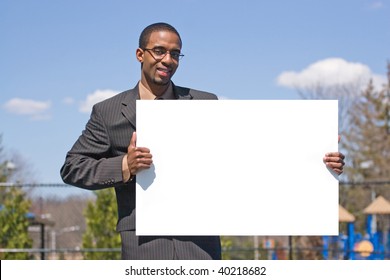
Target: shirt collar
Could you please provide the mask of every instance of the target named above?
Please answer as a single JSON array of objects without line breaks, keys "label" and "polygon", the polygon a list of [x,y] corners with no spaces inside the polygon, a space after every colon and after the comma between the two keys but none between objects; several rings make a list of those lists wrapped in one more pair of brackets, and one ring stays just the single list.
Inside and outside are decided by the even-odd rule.
[{"label": "shirt collar", "polygon": [[[152,100],[156,99],[156,95],[155,95],[142,84],[142,82],[139,82],[139,93],[140,99],[145,100]],[[172,82],[170,82],[168,87],[166,91],[159,97],[162,99],[176,99],[173,90]]]}]

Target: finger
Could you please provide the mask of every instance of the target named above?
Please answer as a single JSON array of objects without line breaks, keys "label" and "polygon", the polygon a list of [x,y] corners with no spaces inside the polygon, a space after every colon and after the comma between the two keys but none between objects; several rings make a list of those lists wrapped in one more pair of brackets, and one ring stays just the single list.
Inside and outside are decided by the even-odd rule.
[{"label": "finger", "polygon": [[149,166],[153,163],[151,156],[150,158],[140,158],[136,159],[136,164],[138,167],[146,165]]},{"label": "finger", "polygon": [[150,154],[149,149],[145,148],[143,148],[148,150],[144,152],[142,152],[138,149],[141,149],[137,147],[137,148],[134,154],[134,158],[139,159],[143,159],[143,158],[147,159],[151,159],[152,158],[152,154]]},{"label": "finger", "polygon": [[132,135],[132,137],[130,141],[129,148],[135,148],[136,146],[136,140],[137,138],[135,130]]},{"label": "finger", "polygon": [[343,159],[340,157],[325,157],[324,160],[324,162],[332,162],[339,163],[343,163]]},{"label": "finger", "polygon": [[338,152],[330,152],[332,153],[327,153],[325,154],[325,158],[338,157],[342,159],[346,158],[345,157],[342,153]]},{"label": "finger", "polygon": [[341,163],[331,162],[327,162],[326,165],[327,166],[333,169],[341,169],[339,170],[343,169],[344,163],[340,162]]},{"label": "finger", "polygon": [[331,169],[334,172],[340,175],[342,172],[343,174],[343,164],[341,163],[326,163],[327,168]]},{"label": "finger", "polygon": [[343,171],[339,169],[332,169],[335,173],[339,175],[343,173]]},{"label": "finger", "polygon": [[137,147],[136,146],[135,151],[137,151],[139,155],[143,155],[150,154],[150,149],[145,147]]},{"label": "finger", "polygon": [[147,169],[150,168],[153,162],[151,159],[148,159],[142,158],[140,159],[136,159],[134,163],[130,168],[130,172],[135,175],[136,174],[141,170]]}]

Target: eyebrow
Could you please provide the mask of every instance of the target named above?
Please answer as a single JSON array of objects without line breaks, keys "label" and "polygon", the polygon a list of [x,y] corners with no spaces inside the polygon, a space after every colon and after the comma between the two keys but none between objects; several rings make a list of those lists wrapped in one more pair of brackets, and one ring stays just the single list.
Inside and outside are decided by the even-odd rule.
[{"label": "eyebrow", "polygon": [[177,49],[179,48],[169,50],[166,48],[160,45],[154,45],[156,46],[152,47],[152,49],[156,48],[160,48],[170,51],[176,51],[181,52],[181,49]]}]

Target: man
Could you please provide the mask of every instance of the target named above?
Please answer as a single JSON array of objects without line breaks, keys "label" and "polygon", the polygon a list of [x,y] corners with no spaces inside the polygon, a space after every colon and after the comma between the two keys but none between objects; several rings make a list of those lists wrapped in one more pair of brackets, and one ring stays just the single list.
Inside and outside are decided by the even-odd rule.
[{"label": "man", "polygon": [[[152,155],[149,149],[145,147],[136,147],[136,99],[143,99],[218,99],[214,94],[181,87],[174,85],[171,80],[179,64],[179,59],[183,56],[181,52],[182,42],[179,34],[174,27],[165,23],[156,23],[145,28],[140,36],[139,47],[136,51],[137,60],[141,63],[141,79],[134,89],[123,92],[94,106],[89,120],[84,131],[67,155],[66,160],[61,170],[61,175],[65,183],[87,189],[96,190],[115,186],[119,217],[117,227],[122,239],[122,259],[221,259],[221,253],[220,240],[218,236],[136,236],[135,231],[135,182],[134,177],[139,171],[150,167],[152,163]],[[338,174],[342,172],[343,164],[343,156],[339,153],[330,153],[325,156],[324,162]]]}]

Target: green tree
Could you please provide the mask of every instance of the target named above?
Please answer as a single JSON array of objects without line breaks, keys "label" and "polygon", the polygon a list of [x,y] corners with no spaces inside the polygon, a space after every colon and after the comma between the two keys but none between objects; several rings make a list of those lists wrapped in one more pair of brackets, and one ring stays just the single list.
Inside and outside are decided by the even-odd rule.
[{"label": "green tree", "polygon": [[233,244],[233,241],[231,237],[229,236],[221,236],[221,241],[222,255],[222,259],[225,260],[231,260],[232,258],[231,253],[229,252],[232,248]]},{"label": "green tree", "polygon": [[[28,230],[29,222],[26,215],[29,209],[31,202],[25,198],[25,194],[19,187],[8,187],[5,192],[0,212],[0,225],[1,223],[0,236],[1,248],[24,249],[32,247],[32,240],[28,234]],[[22,252],[24,253],[6,253],[0,254],[0,259],[28,259],[30,258],[28,253]]]},{"label": "green tree", "polygon": [[[24,249],[32,247],[32,240],[28,234],[28,229],[29,223],[27,216],[31,203],[26,197],[25,193],[21,188],[14,186],[2,186],[0,189],[0,248],[17,249]],[[3,159],[1,140],[1,134],[0,137],[0,183],[7,182],[8,176],[10,175],[7,169],[8,167],[8,162]],[[0,253],[0,259],[29,259],[30,257],[28,253],[23,252],[19,253]]]},{"label": "green tree", "polygon": [[[107,189],[101,190],[95,192],[96,196],[96,200],[88,203],[85,213],[87,227],[83,237],[83,248],[87,249],[100,248],[116,249],[121,247],[121,242],[119,234],[115,231],[117,219],[117,207],[114,190],[112,187]],[[83,254],[85,259],[95,260],[120,259],[121,255],[117,250],[112,252],[87,252]]]}]

